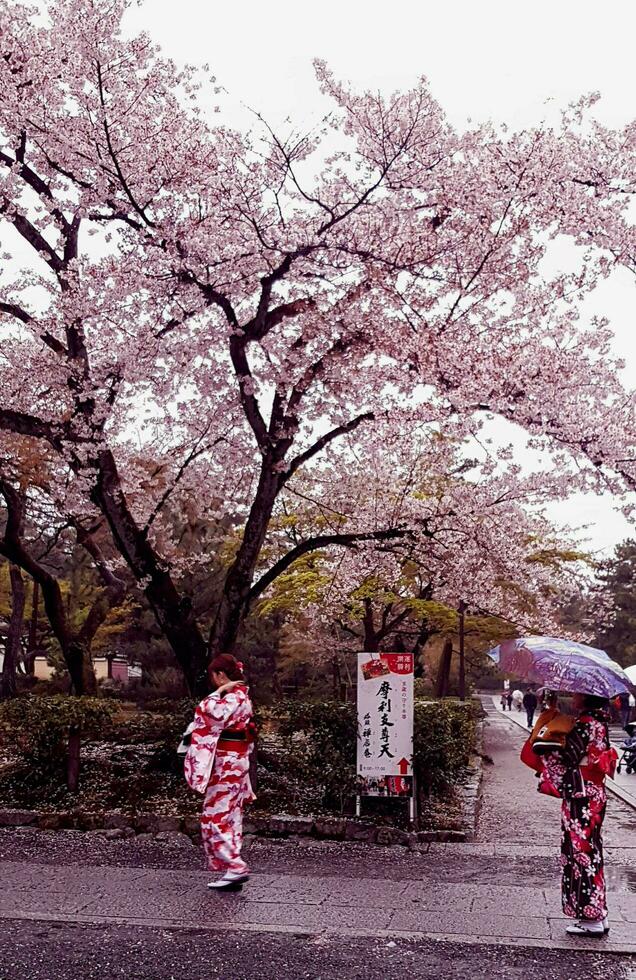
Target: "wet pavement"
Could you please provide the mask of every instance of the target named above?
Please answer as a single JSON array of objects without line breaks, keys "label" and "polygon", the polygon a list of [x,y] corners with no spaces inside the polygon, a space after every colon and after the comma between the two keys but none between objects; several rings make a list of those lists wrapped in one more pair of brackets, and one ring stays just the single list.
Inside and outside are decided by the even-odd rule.
[{"label": "wet pavement", "polygon": [[214,936],[191,929],[169,930],[106,925],[88,927],[62,924],[3,922],[0,937],[0,979],[5,980],[143,980],[295,980],[396,980],[409,977],[418,980],[484,980],[494,978],[521,980],[634,980],[625,958],[603,956],[598,953],[578,953],[486,945],[466,945],[440,941],[378,938],[351,938],[338,935],[303,936],[286,933],[217,932]]},{"label": "wet pavement", "polygon": [[601,940],[567,938],[558,889],[559,804],[537,793],[535,777],[517,761],[525,732],[487,702],[483,750],[494,762],[486,766],[478,839],[468,844],[431,844],[414,853],[403,848],[309,841],[250,841],[246,850],[255,874],[241,895],[216,895],[206,890],[200,850],[183,835],[142,835],[125,839],[95,833],[0,830],[0,980],[110,980],[119,977],[162,980],[210,977],[243,978],[362,977],[522,977],[534,980],[636,977],[630,953],[636,952],[636,812],[614,797],[609,803],[606,832],[612,931]]}]

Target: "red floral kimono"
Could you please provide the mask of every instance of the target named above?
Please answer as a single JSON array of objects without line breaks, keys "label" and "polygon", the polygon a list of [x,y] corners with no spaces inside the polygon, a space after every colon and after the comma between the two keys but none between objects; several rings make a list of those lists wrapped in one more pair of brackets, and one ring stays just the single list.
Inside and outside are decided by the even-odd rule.
[{"label": "red floral kimono", "polygon": [[610,746],[607,723],[601,713],[581,714],[567,739],[563,753],[552,753],[544,757],[544,770],[540,778],[563,796],[562,811],[562,840],[561,853],[563,910],[566,916],[580,919],[601,920],[607,915],[607,907],[602,838],[602,826],[606,808],[605,776],[612,773],[616,753]]},{"label": "red floral kimono", "polygon": [[224,730],[248,733],[252,722],[253,711],[246,687],[242,685],[220,696],[214,692],[197,706],[190,745],[185,758],[185,778],[191,788],[205,796],[201,820],[201,832],[209,870],[247,874],[249,869],[241,857],[243,806],[254,799],[249,776],[249,755],[252,747],[248,739],[244,742],[218,739]]}]

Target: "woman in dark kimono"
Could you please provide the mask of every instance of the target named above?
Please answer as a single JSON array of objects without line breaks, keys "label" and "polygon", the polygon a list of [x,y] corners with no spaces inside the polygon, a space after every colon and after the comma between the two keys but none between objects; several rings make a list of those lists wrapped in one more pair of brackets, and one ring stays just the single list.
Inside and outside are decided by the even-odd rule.
[{"label": "woman in dark kimono", "polygon": [[601,936],[609,932],[603,857],[602,826],[606,808],[605,776],[612,775],[616,761],[616,751],[610,747],[608,728],[609,702],[601,698],[578,694],[573,698],[578,720],[566,738],[564,749],[545,756],[541,779],[559,791],[562,796],[562,840],[561,853],[563,910],[566,916],[578,920],[565,930],[572,935]]}]

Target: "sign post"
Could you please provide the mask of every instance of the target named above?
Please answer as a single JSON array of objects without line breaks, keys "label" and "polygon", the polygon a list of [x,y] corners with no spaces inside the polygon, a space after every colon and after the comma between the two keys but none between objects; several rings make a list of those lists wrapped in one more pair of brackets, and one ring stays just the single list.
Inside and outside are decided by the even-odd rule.
[{"label": "sign post", "polygon": [[413,695],[414,659],[411,653],[358,653],[357,687],[358,731],[357,761],[358,789],[355,814],[360,815],[362,796],[401,798],[409,801],[410,818],[413,823],[416,817],[413,764]]}]

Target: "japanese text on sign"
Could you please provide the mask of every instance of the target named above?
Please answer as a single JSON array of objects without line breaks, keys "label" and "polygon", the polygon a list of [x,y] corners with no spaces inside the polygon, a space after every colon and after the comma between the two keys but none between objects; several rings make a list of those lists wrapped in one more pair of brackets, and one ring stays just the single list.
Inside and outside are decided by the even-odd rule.
[{"label": "japanese text on sign", "polygon": [[358,741],[357,766],[358,776],[363,779],[412,775],[413,732],[413,657],[409,654],[374,654],[364,653],[358,655]]}]

